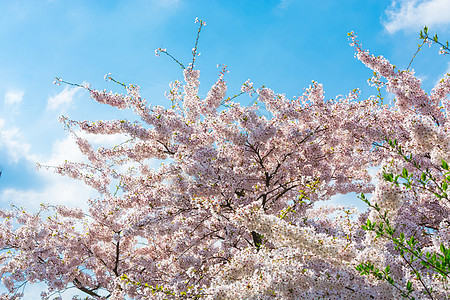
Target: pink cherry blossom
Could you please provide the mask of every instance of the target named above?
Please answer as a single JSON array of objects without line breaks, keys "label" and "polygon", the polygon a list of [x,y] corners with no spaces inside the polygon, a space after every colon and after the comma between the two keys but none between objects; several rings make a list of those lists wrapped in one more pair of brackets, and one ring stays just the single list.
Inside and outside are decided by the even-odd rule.
[{"label": "pink cherry blossom", "polygon": [[[192,64],[183,70],[184,82],[173,82],[165,96],[173,103],[169,108],[149,105],[136,85],[125,85],[126,95],[88,88],[92,100],[121,109],[132,109],[138,120],[79,121],[60,118],[89,162],[68,162],[54,168],[55,172],[84,182],[98,191],[98,198],[88,200],[89,211],[62,206],[43,205],[37,213],[31,213],[17,207],[0,211],[0,273],[2,283],[8,290],[3,299],[20,298],[20,283],[25,282],[45,282],[49,287],[41,296],[45,299],[69,288],[75,288],[89,299],[155,299],[204,297],[210,299],[266,298],[307,299],[395,299],[400,297],[399,291],[386,282],[360,275],[355,268],[360,262],[370,260],[380,268],[390,266],[396,280],[402,283],[415,279],[390,242],[360,228],[366,221],[379,222],[381,217],[374,209],[359,215],[355,210],[333,205],[317,206],[318,201],[329,201],[333,195],[355,193],[372,193],[371,199],[392,221],[393,226],[408,236],[414,235],[423,249],[435,253],[441,243],[448,244],[449,230],[449,199],[437,200],[433,192],[439,186],[431,181],[425,188],[406,189],[383,180],[383,173],[401,173],[404,168],[419,179],[422,173],[385,142],[394,138],[405,152],[437,179],[445,177],[438,163],[449,158],[448,107],[449,80],[447,75],[430,94],[425,93],[413,72],[397,70],[383,57],[370,55],[351,35],[357,58],[378,74],[377,84],[396,95],[394,106],[379,105],[374,98],[358,99],[358,90],[334,99],[326,99],[323,86],[315,81],[298,97],[291,99],[266,87],[255,89],[249,80],[244,83],[240,92],[259,95],[258,104],[245,107],[227,96],[226,70],[222,69],[217,80],[203,99],[199,95],[200,73]],[[77,136],[78,131],[100,135],[121,133],[130,138],[118,146],[95,148],[88,140]],[[422,276],[437,298],[444,297],[448,286],[440,283],[434,271]],[[377,185],[373,184],[368,168],[380,166]],[[423,296],[423,286],[414,280],[415,297]],[[149,162],[154,159],[161,160],[160,168],[152,169]],[[260,106],[268,110],[269,117],[258,114]]]}]

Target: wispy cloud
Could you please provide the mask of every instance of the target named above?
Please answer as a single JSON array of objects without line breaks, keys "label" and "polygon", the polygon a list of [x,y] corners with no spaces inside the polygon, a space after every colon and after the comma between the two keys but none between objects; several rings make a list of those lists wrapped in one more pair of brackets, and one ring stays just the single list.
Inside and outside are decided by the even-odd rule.
[{"label": "wispy cloud", "polygon": [[[37,171],[44,184],[38,189],[31,189],[9,188],[0,191],[0,204],[5,205],[12,203],[18,206],[26,207],[33,211],[37,211],[41,203],[52,204],[61,204],[71,206],[76,206],[87,209],[87,200],[98,195],[96,191],[82,182],[53,173],[52,169],[41,168]],[[58,166],[66,160],[78,162],[86,162],[86,159],[77,146],[73,137],[69,135],[63,139],[54,142],[48,157],[35,156],[33,163],[37,162],[47,166]],[[9,130],[9,134],[4,138],[4,131],[0,123],[0,143],[7,141],[6,145],[10,157],[14,159],[31,157],[28,144],[18,142],[8,137],[14,135],[14,130]]]},{"label": "wispy cloud", "polygon": [[[81,162],[88,162],[85,156],[80,151],[75,139],[72,135],[67,135],[64,139],[56,141],[53,144],[51,153],[48,157],[41,159],[40,163],[46,165],[55,166],[63,163],[67,160],[68,161]],[[113,147],[122,143],[130,139],[129,137],[123,134],[104,135],[98,134],[88,134],[81,131],[75,131],[76,136],[83,138],[89,141],[94,147],[98,146],[107,147]]]},{"label": "wispy cloud", "polygon": [[79,149],[78,145],[76,143],[74,138],[70,134],[63,139],[54,142],[52,148],[51,155],[44,160],[39,161],[41,164],[51,166],[56,166],[63,163],[67,160],[77,162],[87,162],[84,156]]},{"label": "wispy cloud", "polygon": [[23,100],[24,92],[22,91],[7,91],[4,97],[4,101],[5,105],[19,105]]},{"label": "wispy cloud", "polygon": [[[0,190],[0,206],[14,203],[19,206],[23,206],[36,211],[39,207],[40,203],[57,204],[62,204],[72,206],[77,206],[87,210],[87,200],[98,196],[96,191],[82,182],[53,173],[52,168],[48,170],[42,168],[37,171],[40,178],[44,183],[41,188],[32,190],[16,188],[9,188]],[[26,160],[34,165],[38,161],[41,165],[55,167],[65,162],[66,160],[76,162],[88,162],[86,158],[81,152],[72,135],[68,135],[63,139],[54,142],[47,156],[37,155],[32,153],[30,144],[26,142],[20,129],[15,127],[8,127],[6,120],[0,119],[0,148],[6,153],[8,161],[17,162],[20,160]],[[99,135],[85,134],[77,130],[76,135],[88,139],[91,143],[106,146],[112,146],[117,145],[127,140],[127,136],[119,134],[115,135]],[[159,166],[157,162],[152,162],[155,166]]]},{"label": "wispy cloud", "polygon": [[425,25],[430,27],[445,26],[450,25],[450,0],[430,0],[426,1],[414,0],[394,0],[390,6],[386,11],[387,20],[383,24],[387,32],[392,34],[401,30],[410,31],[416,31],[422,29]]},{"label": "wispy cloud", "polygon": [[292,4],[293,4],[294,0],[281,0],[277,6],[277,9],[281,10],[285,10],[286,9]]},{"label": "wispy cloud", "polygon": [[4,100],[5,108],[6,110],[10,110],[12,113],[17,114],[20,105],[23,101],[23,98],[25,93],[22,91],[7,91],[4,96]]},{"label": "wispy cloud", "polygon": [[448,74],[450,74],[450,62],[448,63],[447,64],[447,69],[435,79],[434,86],[437,86],[440,81]]},{"label": "wispy cloud", "polygon": [[273,13],[278,16],[283,16],[289,8],[290,6],[294,4],[296,0],[279,0],[278,4],[273,8]]},{"label": "wispy cloud", "polygon": [[78,92],[82,90],[82,88],[78,87],[70,87],[66,86],[63,91],[49,98],[47,102],[47,109],[50,110],[56,110],[64,108],[66,108],[71,105],[75,96]]},{"label": "wispy cloud", "polygon": [[[79,207],[83,209],[87,209],[87,199],[96,197],[97,195],[96,191],[83,183],[69,178],[63,177],[57,174],[45,174],[47,184],[40,190],[28,190],[12,188],[4,189],[0,194],[0,203],[4,206],[13,203],[17,206],[21,207],[25,207],[31,211],[37,211],[41,204],[48,204],[57,205],[55,204],[65,205],[73,207]],[[41,174],[45,173],[49,173],[52,171],[40,170]]]},{"label": "wispy cloud", "polygon": [[33,160],[35,158],[30,154],[30,144],[26,142],[23,137],[22,133],[19,128],[15,127],[8,128],[5,124],[6,123],[4,119],[0,119],[0,148],[4,149],[8,156],[7,160],[11,160],[14,162],[18,162],[19,160],[24,158],[29,160]]}]

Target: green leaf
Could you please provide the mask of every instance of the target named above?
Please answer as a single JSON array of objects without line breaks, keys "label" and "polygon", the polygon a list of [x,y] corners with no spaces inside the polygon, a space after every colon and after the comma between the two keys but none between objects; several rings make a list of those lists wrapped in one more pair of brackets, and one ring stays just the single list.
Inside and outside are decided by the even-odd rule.
[{"label": "green leaf", "polygon": [[442,195],[441,195],[437,193],[433,193],[440,201],[442,199]]},{"label": "green leaf", "polygon": [[394,180],[394,177],[392,173],[383,173],[383,177],[386,181],[391,182],[395,181]]},{"label": "green leaf", "polygon": [[426,174],[424,171],[421,175],[421,180],[425,182],[426,178]]},{"label": "green leaf", "polygon": [[408,292],[412,292],[414,290],[412,286],[412,284],[409,280],[407,283],[407,288]]},{"label": "green leaf", "polygon": [[446,161],[442,160],[442,165],[441,165],[444,170],[449,170],[449,167]]},{"label": "green leaf", "polygon": [[436,33],[434,37],[433,36],[433,41],[437,43],[438,41],[438,37]]},{"label": "green leaf", "polygon": [[402,175],[403,178],[407,178],[408,176],[408,172],[406,168],[403,168]]}]

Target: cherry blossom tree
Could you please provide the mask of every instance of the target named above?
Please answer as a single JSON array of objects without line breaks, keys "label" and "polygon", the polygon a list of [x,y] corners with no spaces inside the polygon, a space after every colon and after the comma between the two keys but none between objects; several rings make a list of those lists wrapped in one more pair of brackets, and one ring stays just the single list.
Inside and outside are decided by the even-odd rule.
[{"label": "cherry blossom tree", "polygon": [[[392,151],[393,156],[384,162],[379,173],[380,180],[370,201],[362,194],[361,198],[372,208],[363,227],[367,231],[365,243],[372,245],[359,254],[367,261],[359,264],[357,268],[363,275],[371,275],[372,279],[388,282],[398,295],[410,299],[420,298],[435,299],[447,299],[449,295],[450,255],[450,222],[449,213],[450,206],[447,188],[450,174],[448,164],[449,158],[449,110],[450,74],[446,74],[437,84],[429,95],[421,89],[419,79],[415,78],[413,71],[395,71],[395,67],[373,62],[382,59],[368,56],[357,43],[354,36],[350,36],[356,47],[358,58],[376,72],[374,83],[379,87],[383,87],[396,96],[395,106],[405,117],[403,125],[409,132],[409,139],[401,141],[386,138],[385,142],[376,146]],[[423,41],[416,53],[420,51],[423,45],[435,43],[441,46],[439,54],[449,54],[448,41],[442,44],[436,35],[430,37],[426,26],[419,36]],[[381,76],[385,78],[385,82],[380,81]]]},{"label": "cherry blossom tree", "polygon": [[[372,83],[396,95],[394,105],[382,105],[376,96],[364,100],[358,99],[358,89],[334,99],[325,99],[322,85],[314,81],[299,97],[290,99],[265,87],[255,88],[249,80],[243,83],[240,93],[258,97],[252,106],[243,106],[227,93],[226,66],[219,69],[218,79],[204,98],[199,96],[199,70],[195,69],[198,38],[204,22],[198,20],[199,28],[191,63],[185,66],[162,48],[156,53],[171,56],[183,69],[184,82],[172,82],[166,96],[170,102],[169,107],[152,106],[141,96],[138,86],[124,84],[107,75],[107,79],[124,87],[125,93],[119,94],[82,85],[95,101],[122,109],[132,109],[139,120],[79,121],[62,116],[61,120],[89,162],[67,162],[53,169],[58,173],[84,182],[98,191],[98,198],[88,200],[89,211],[63,206],[43,205],[38,213],[32,213],[17,207],[0,211],[3,222],[0,231],[0,271],[2,282],[10,292],[3,295],[3,299],[19,299],[25,283],[45,282],[49,288],[41,294],[43,299],[58,297],[67,289],[76,288],[90,299],[202,298],[221,299],[251,298],[324,299],[392,298],[401,295],[438,298],[448,295],[448,269],[423,271],[412,253],[395,247],[400,231],[407,237],[414,236],[414,250],[435,254],[448,246],[448,199],[443,186],[448,174],[441,160],[448,160],[447,107],[450,79],[448,74],[429,95],[422,90],[412,71],[398,70],[384,58],[372,56],[350,35],[358,59],[376,72]],[[365,213],[335,205],[317,205],[317,201],[328,201],[333,195],[359,192],[372,209]],[[117,146],[95,148],[82,133],[101,135],[123,134],[130,139]],[[368,168],[381,165],[379,182],[374,186]],[[387,222],[392,235],[377,228]],[[257,113],[261,107],[268,111],[269,117]],[[151,168],[155,159],[162,163],[158,168]],[[370,200],[365,199],[364,193],[373,193]],[[58,78],[56,83],[68,83]],[[425,179],[418,181],[425,171]]]}]

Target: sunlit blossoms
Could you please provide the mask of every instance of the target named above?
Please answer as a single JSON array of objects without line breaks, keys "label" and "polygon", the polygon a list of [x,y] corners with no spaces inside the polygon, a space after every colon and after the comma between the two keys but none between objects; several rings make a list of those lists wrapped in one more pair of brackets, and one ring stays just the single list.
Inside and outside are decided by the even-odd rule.
[{"label": "sunlit blossoms", "polygon": [[[17,207],[1,211],[0,246],[0,276],[8,291],[4,299],[19,298],[23,282],[45,282],[49,288],[41,295],[46,300],[71,287],[77,288],[84,299],[154,299],[191,298],[225,299],[395,299],[402,295],[401,287],[411,280],[415,297],[441,299],[447,295],[448,283],[435,269],[421,273],[420,280],[416,279],[420,261],[406,262],[392,240],[371,230],[369,224],[378,224],[388,219],[396,229],[395,238],[401,231],[406,237],[414,236],[425,253],[438,253],[441,244],[449,245],[449,200],[442,187],[446,169],[440,166],[448,157],[448,94],[450,87],[448,76],[439,83],[430,95],[425,93],[411,71],[396,70],[384,57],[375,57],[364,51],[353,34],[351,40],[358,58],[376,73],[377,84],[396,95],[395,106],[380,105],[375,97],[365,100],[358,99],[358,90],[332,100],[325,98],[323,86],[315,81],[298,97],[290,99],[265,87],[256,89],[250,79],[243,84],[241,94],[257,94],[258,104],[244,106],[228,95],[225,66],[219,72],[218,79],[202,99],[199,94],[201,72],[194,68],[198,37],[193,53],[194,61],[183,71],[184,81],[172,83],[166,96],[171,103],[166,107],[148,105],[136,85],[125,85],[116,81],[108,74],[105,78],[126,88],[124,94],[96,90],[86,85],[92,100],[122,109],[133,109],[139,120],[79,121],[61,118],[89,163],[69,162],[52,168],[58,173],[83,181],[98,191],[98,198],[89,200],[89,211],[61,206],[42,205],[40,212],[31,213]],[[355,209],[326,204],[333,195],[352,193],[371,193],[371,210],[361,214]],[[79,132],[101,135],[121,134],[128,136],[128,141],[113,147],[94,148]],[[388,266],[396,284],[361,273],[357,267],[367,261],[379,269]],[[368,171],[372,167],[380,167],[376,186]],[[268,110],[268,117],[259,113],[260,107]],[[167,53],[166,49],[158,49],[156,54]],[[160,167],[153,168],[156,159]]]}]

